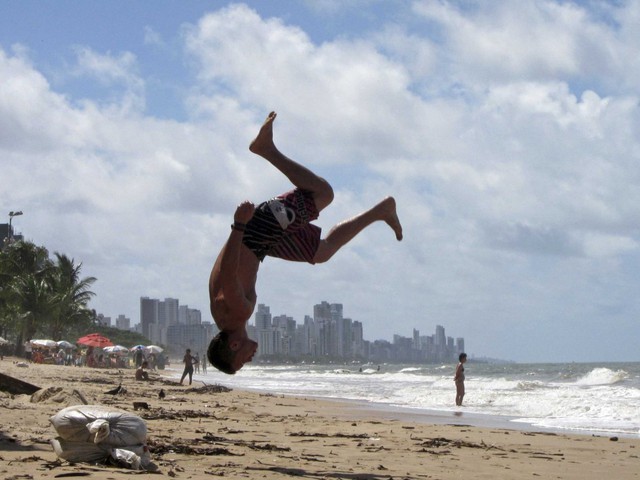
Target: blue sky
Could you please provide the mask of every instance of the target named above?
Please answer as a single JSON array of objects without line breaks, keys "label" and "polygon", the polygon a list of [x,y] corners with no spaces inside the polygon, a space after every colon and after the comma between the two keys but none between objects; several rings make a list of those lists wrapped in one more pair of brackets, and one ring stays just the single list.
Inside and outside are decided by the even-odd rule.
[{"label": "blue sky", "polygon": [[284,178],[246,149],[268,111],[277,110],[276,143],[286,154],[308,165],[333,183],[337,198],[317,222],[324,230],[393,193],[406,234],[399,244],[385,226],[373,225],[327,264],[313,267],[267,259],[259,272],[258,301],[301,322],[321,300],[344,304],[345,315],[364,323],[366,339],[390,338],[395,333],[411,336],[413,327],[428,335],[441,323],[449,336],[465,336],[469,353],[525,361],[638,361],[639,315],[640,130],[639,125],[640,71],[639,4],[635,2],[572,2],[328,1],[159,2],[0,1],[0,166],[5,186],[0,195],[5,210],[23,210],[14,225],[29,239],[83,262],[83,274],[97,277],[93,307],[111,318],[122,313],[138,321],[140,296],[177,298],[208,316],[207,277],[214,257],[225,240],[234,207],[245,198],[258,202],[290,188]]}]

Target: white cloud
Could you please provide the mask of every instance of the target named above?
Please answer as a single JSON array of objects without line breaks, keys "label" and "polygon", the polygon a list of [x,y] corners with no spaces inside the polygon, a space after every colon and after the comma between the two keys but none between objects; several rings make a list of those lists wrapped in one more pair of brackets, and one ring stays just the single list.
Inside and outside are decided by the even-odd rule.
[{"label": "white cloud", "polygon": [[90,75],[99,82],[110,83],[121,83],[127,86],[140,89],[143,85],[143,81],[134,72],[137,64],[135,56],[130,52],[124,52],[117,56],[111,55],[110,53],[104,54],[98,53],[87,47],[76,47],[77,63],[75,73],[79,75]]},{"label": "white cloud", "polygon": [[153,27],[147,25],[144,28],[144,43],[150,45],[163,46],[164,42],[160,33],[156,31]]},{"label": "white cloud", "polygon": [[[637,315],[640,305],[629,292],[639,279],[624,263],[637,264],[638,222],[640,218],[640,149],[636,58],[628,53],[639,45],[621,46],[636,12],[630,4],[610,14],[620,25],[594,20],[593,14],[575,3],[537,2],[487,2],[466,10],[449,2],[416,2],[414,25],[386,26],[369,38],[331,39],[315,44],[305,31],[280,19],[262,17],[246,6],[235,5],[207,14],[184,32],[186,69],[180,82],[190,87],[184,98],[188,121],[160,120],[144,113],[146,76],[138,65],[139,52],[102,53],[90,45],[78,47],[77,74],[102,88],[99,96],[61,95],[25,53],[0,55],[0,164],[8,190],[0,192],[0,201],[26,213],[19,220],[27,237],[83,261],[85,274],[98,277],[96,307],[111,317],[124,312],[137,321],[139,296],[176,297],[207,315],[206,282],[213,259],[224,241],[234,206],[245,198],[258,202],[289,188],[288,182],[263,160],[249,153],[247,146],[268,110],[277,109],[276,141],[285,153],[313,168],[334,183],[337,198],[318,221],[324,230],[393,192],[405,227],[405,240],[399,244],[385,225],[373,225],[328,264],[315,267],[266,260],[259,277],[258,300],[301,321],[320,300],[345,303],[345,314],[364,323],[367,338],[389,337],[393,332],[410,336],[413,326],[428,334],[435,323],[446,325],[448,335],[465,336],[473,352],[536,360],[517,339],[519,334],[554,335],[569,341],[572,329],[563,329],[559,318],[571,325],[601,321],[602,311]],[[621,68],[619,46],[629,59],[630,71]],[[149,26],[146,43],[158,40]]]}]

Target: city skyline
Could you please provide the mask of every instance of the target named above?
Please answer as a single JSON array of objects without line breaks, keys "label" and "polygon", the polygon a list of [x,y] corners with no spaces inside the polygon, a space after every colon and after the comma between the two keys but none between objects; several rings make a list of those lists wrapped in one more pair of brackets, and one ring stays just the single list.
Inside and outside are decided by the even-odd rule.
[{"label": "city skyline", "polygon": [[[283,360],[311,358],[318,359],[376,361],[400,361],[416,363],[429,363],[455,360],[458,354],[465,351],[465,339],[459,336],[455,338],[445,335],[445,326],[435,324],[433,336],[420,335],[420,329],[414,327],[410,338],[395,332],[391,340],[380,338],[367,341],[363,322],[343,316],[343,304],[330,303],[324,300],[313,306],[313,316],[305,315],[301,323],[286,314],[272,315],[269,305],[258,304],[247,326],[249,337],[259,342],[256,361],[273,358]],[[152,343],[166,346],[169,353],[176,355],[188,348],[195,352],[206,352],[209,340],[219,331],[212,322],[202,320],[200,311],[181,304],[179,299],[165,296],[164,300],[142,296],[140,300],[140,314],[138,323],[130,327],[130,319],[121,313],[116,319],[116,327],[134,330],[146,336]],[[99,313],[98,322],[111,326],[111,318]]]},{"label": "city skyline", "polygon": [[382,339],[366,340],[364,324],[343,315],[344,305],[322,301],[313,307],[313,316],[306,315],[300,325],[295,319],[284,314],[272,316],[269,305],[258,304],[254,316],[254,323],[248,326],[248,336],[259,343],[256,359],[297,360],[309,359],[370,362],[431,363],[456,361],[459,354],[465,351],[465,341],[463,337],[454,338],[446,335],[443,325],[435,325],[433,336],[421,335],[419,329],[413,328],[412,337],[406,337],[395,332],[392,341]]}]

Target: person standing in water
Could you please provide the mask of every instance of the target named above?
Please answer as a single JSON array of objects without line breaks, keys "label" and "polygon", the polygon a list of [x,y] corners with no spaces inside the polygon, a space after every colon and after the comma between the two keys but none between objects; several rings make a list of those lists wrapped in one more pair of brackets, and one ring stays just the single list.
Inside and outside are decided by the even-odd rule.
[{"label": "person standing in water", "polygon": [[464,382],[465,378],[464,369],[464,364],[467,360],[467,354],[463,352],[459,356],[459,362],[456,369],[454,380],[456,387],[456,406],[462,406],[463,399],[465,394],[465,387]]}]

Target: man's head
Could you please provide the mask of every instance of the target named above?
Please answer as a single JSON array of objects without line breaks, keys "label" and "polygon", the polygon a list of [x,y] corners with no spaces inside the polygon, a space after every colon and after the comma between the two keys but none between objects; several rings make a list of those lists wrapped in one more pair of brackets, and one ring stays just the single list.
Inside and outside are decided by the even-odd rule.
[{"label": "man's head", "polygon": [[143,361],[141,365],[142,368],[148,368],[148,363],[147,361]]},{"label": "man's head", "polygon": [[222,331],[213,338],[208,347],[207,356],[210,363],[215,367],[221,371],[228,374],[234,374],[244,366],[244,364],[251,361],[257,349],[258,343],[248,338],[246,332],[238,334]]}]

